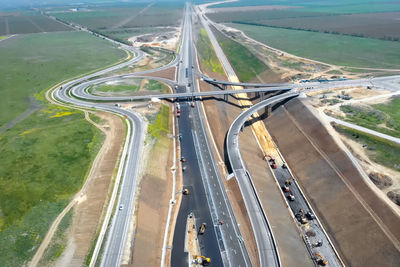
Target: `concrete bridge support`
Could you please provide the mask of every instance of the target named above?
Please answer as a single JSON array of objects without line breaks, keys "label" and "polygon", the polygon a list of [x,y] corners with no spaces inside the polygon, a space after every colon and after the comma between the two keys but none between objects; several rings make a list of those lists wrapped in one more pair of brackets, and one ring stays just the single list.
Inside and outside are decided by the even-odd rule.
[{"label": "concrete bridge support", "polygon": [[268,118],[271,114],[272,112],[272,106],[271,105],[267,105],[265,108],[265,113]]}]

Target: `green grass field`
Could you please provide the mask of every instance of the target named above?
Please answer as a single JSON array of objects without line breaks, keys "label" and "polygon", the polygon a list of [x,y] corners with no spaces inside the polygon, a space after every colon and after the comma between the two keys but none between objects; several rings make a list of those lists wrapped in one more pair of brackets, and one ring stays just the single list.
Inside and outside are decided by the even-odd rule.
[{"label": "green grass field", "polygon": [[222,75],[224,75],[224,71],[221,64],[218,59],[212,47],[211,41],[210,41],[208,36],[204,28],[201,28],[200,31],[196,45],[201,59],[201,61],[205,68],[210,71],[218,73]]},{"label": "green grass field", "polygon": [[249,37],[273,47],[298,56],[320,61],[331,64],[355,67],[390,68],[400,68],[400,42],[395,42],[372,39],[313,32],[266,27],[240,24],[228,24],[231,26],[245,32]]},{"label": "green grass field", "polygon": [[373,105],[369,107],[360,106],[346,105],[341,106],[341,110],[346,113],[347,116],[343,119],[345,120],[367,128],[393,136],[400,137],[400,97],[393,98],[389,103]]},{"label": "green grass field", "polygon": [[53,220],[82,185],[92,162],[99,149],[103,139],[102,133],[86,121],[82,112],[49,104],[44,97],[44,91],[63,80],[101,68],[121,60],[127,55],[123,52],[113,47],[107,42],[83,32],[67,32],[61,33],[32,34],[16,36],[0,43],[0,81],[0,126],[10,121],[27,109],[30,98],[36,99],[36,111],[9,129],[0,133],[0,205],[0,266],[21,266],[29,260],[35,252]]},{"label": "green grass field", "polygon": [[118,85],[104,85],[96,86],[95,90],[97,91],[104,92],[117,92],[136,91],[140,88],[139,87],[138,85],[129,85],[122,84]]},{"label": "green grass field", "polygon": [[254,78],[259,74],[266,70],[268,67],[260,60],[245,47],[233,40],[227,37],[218,31],[214,29],[214,33],[221,47],[226,55],[229,59],[231,64],[235,71],[241,81],[245,82],[249,81]]},{"label": "green grass field", "polygon": [[367,145],[366,150],[369,157],[374,161],[382,165],[398,171],[400,171],[400,145],[394,143],[387,140],[383,139],[351,129],[341,126],[336,126],[337,131],[343,134],[349,138],[361,144]]},{"label": "green grass field", "polygon": [[53,219],[63,208],[73,194],[77,192],[82,185],[91,163],[98,151],[103,139],[102,133],[86,121],[82,112],[56,106],[48,104],[9,130],[0,135],[0,185],[2,189],[0,195],[0,251],[0,261],[3,266],[20,266],[33,255],[37,246],[41,241]]},{"label": "green grass field", "polygon": [[[141,83],[143,79],[132,79],[132,80],[121,82],[123,83],[113,84],[101,84],[90,87],[89,90],[90,93],[103,92],[135,92],[139,90],[140,88]],[[147,80],[143,87],[144,90],[147,90],[163,92],[167,90],[167,86],[155,80]]]},{"label": "green grass field", "polygon": [[70,210],[63,218],[60,223],[51,241],[51,242],[45,251],[39,263],[39,266],[46,266],[53,262],[54,265],[55,260],[57,260],[61,255],[64,249],[67,245],[68,237],[66,232],[70,226],[72,222],[73,210]]},{"label": "green grass field", "polygon": [[162,105],[159,112],[158,113],[155,117],[149,119],[150,123],[148,127],[148,132],[151,137],[157,139],[161,136],[165,136],[169,131],[169,118],[170,120],[169,111],[169,106],[165,105]]},{"label": "green grass field", "polygon": [[0,97],[1,101],[0,110],[0,127],[16,117],[29,107],[29,103],[28,97],[65,79],[97,69],[116,62],[124,58],[126,53],[113,47],[107,42],[83,32],[65,32],[63,33],[46,33],[15,36],[9,39],[0,42]]}]

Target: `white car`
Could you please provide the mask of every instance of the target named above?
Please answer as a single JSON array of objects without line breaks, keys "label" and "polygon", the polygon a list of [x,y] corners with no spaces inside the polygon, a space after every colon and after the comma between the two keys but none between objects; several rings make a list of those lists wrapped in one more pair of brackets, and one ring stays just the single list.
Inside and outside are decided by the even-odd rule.
[{"label": "white car", "polygon": [[119,210],[123,210],[124,206],[122,203],[119,207]]}]

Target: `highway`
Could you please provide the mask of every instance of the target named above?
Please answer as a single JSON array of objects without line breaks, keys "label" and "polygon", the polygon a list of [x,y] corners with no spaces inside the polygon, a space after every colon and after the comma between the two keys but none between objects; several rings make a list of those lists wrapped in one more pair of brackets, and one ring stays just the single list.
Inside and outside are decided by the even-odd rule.
[{"label": "highway", "polygon": [[[150,100],[155,98],[162,99],[195,98],[202,97],[215,96],[232,95],[240,93],[265,93],[281,91],[287,91],[292,90],[288,87],[273,87],[257,88],[238,90],[229,90],[207,91],[203,92],[195,91],[189,91],[176,93],[158,94],[135,95],[129,96],[98,96],[90,94],[86,89],[90,86],[111,81],[116,81],[126,79],[130,79],[140,77],[136,75],[121,75],[119,76],[105,77],[83,83],[71,89],[71,95],[77,98],[89,100],[93,101],[110,102],[118,102],[142,100]],[[157,80],[166,83],[174,88],[178,84],[173,81],[167,79],[155,77],[153,78],[148,76],[144,78]]]},{"label": "highway", "polygon": [[[181,103],[182,114],[178,120],[179,132],[182,136],[181,145],[181,153],[188,161],[182,165],[186,168],[183,174],[183,182],[184,188],[188,188],[192,193],[188,196],[183,196],[176,224],[172,251],[171,266],[187,266],[189,260],[184,252],[184,227],[188,213],[193,212],[198,226],[204,222],[208,225],[205,235],[199,236],[201,252],[204,256],[211,257],[211,266],[251,266],[250,260],[231,207],[221,177],[204,125],[204,120],[199,104],[192,108],[186,103]],[[189,92],[198,92],[197,85],[194,81],[193,74],[190,69],[194,66],[192,56],[193,51],[191,21],[192,10],[190,5],[186,6],[185,24],[181,51],[182,55],[178,77],[178,84],[186,84],[186,87],[180,86],[178,90]],[[223,225],[218,223],[223,220]]]},{"label": "highway", "polygon": [[[158,69],[162,70],[173,66],[179,61],[178,82],[160,78],[155,78],[172,86],[179,85],[181,91],[175,94],[161,94],[145,96],[113,97],[107,98],[89,95],[85,90],[88,86],[109,80],[124,79],[143,76],[156,70],[143,71],[133,74],[93,79],[134,63],[142,59],[144,54],[140,51],[106,38],[108,40],[134,52],[136,56],[128,61],[66,83],[52,92],[52,98],[79,107],[92,108],[106,111],[125,116],[130,122],[131,133],[127,140],[127,150],[125,164],[120,170],[121,178],[119,197],[115,205],[110,205],[107,216],[111,215],[112,208],[114,213],[104,247],[104,251],[100,266],[119,266],[124,250],[129,226],[133,211],[138,171],[144,136],[143,122],[140,116],[132,111],[119,108],[109,104],[96,102],[86,102],[89,100],[110,102],[157,98],[174,98],[210,96],[210,92],[199,92],[193,76],[193,51],[191,21],[192,7],[187,4],[183,33],[181,53],[174,61]],[[196,213],[196,218],[208,223],[207,234],[200,238],[201,249],[205,256],[212,256],[212,265],[217,266],[250,266],[249,257],[228,199],[204,125],[204,120],[199,104],[192,108],[182,103],[182,109],[184,113],[178,123],[184,140],[181,144],[183,155],[189,159],[187,172],[184,173],[184,186],[191,187],[192,195],[183,201],[176,226],[172,254],[172,266],[180,266],[188,261],[183,252],[180,220],[187,217],[189,211]],[[256,239],[261,266],[280,266],[279,256],[268,221],[257,198],[248,173],[245,169],[239,151],[234,151],[238,144],[238,132],[247,113],[233,123],[227,138],[228,154],[246,204]],[[247,89],[246,92],[258,90],[258,92],[298,90],[308,87],[305,92],[349,86],[371,86],[398,91],[400,76],[321,83],[309,83],[289,85],[265,85],[257,89]],[[298,92],[290,92],[258,103],[250,110],[254,110],[263,105],[288,98],[297,96]],[[228,91],[211,92],[211,95],[232,94]],[[233,69],[227,68],[228,75],[234,75]],[[100,239],[96,248],[98,253],[102,241]],[[225,221],[223,225],[217,224],[221,220]],[[254,84],[246,86],[258,87]],[[95,256],[92,262],[97,261]],[[236,94],[240,91],[234,90]]]}]

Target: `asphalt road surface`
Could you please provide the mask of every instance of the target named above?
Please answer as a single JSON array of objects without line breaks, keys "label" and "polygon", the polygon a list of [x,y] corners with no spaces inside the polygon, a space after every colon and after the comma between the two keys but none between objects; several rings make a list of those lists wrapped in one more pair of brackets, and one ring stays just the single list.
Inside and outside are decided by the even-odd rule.
[{"label": "asphalt road surface", "polygon": [[[204,119],[197,104],[192,109],[188,103],[181,102],[181,115],[178,120],[179,130],[182,135],[181,146],[182,155],[188,160],[182,165],[186,168],[183,174],[183,185],[190,190],[191,194],[183,197],[176,224],[172,251],[171,266],[187,266],[188,258],[184,250],[184,244],[186,219],[190,211],[194,213],[198,227],[204,222],[207,224],[206,234],[199,236],[201,252],[205,257],[211,257],[211,266],[251,266],[247,251],[240,233],[224,188],[222,181],[203,123]],[[179,92],[198,92],[197,88],[193,78],[192,67],[192,53],[191,6],[187,4],[182,46],[182,55],[178,73],[178,84],[187,86],[179,86]],[[218,221],[223,221],[222,226]]]}]

